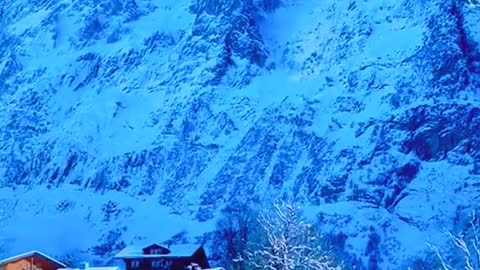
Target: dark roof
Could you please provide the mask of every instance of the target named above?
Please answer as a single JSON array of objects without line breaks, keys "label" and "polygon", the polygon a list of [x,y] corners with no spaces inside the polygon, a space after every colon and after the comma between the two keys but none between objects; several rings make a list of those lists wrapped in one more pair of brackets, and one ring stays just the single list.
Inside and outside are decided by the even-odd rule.
[{"label": "dark roof", "polygon": [[[150,258],[173,257],[191,257],[198,250],[203,247],[200,245],[183,244],[177,245],[171,245],[167,247],[170,253],[166,254],[144,254],[144,249],[149,248],[156,244],[152,244],[145,246],[127,246],[117,254],[114,258],[127,259],[132,258],[130,259],[137,258]],[[158,245],[163,248],[162,246]]]},{"label": "dark roof", "polygon": [[65,264],[43,253],[36,250],[32,251],[31,251],[21,254],[11,257],[4,259],[0,261],[0,265],[6,264],[12,262],[20,260],[24,258],[33,256],[37,255],[46,259],[62,267],[67,267]]},{"label": "dark roof", "polygon": [[143,251],[146,255],[150,250],[155,249],[159,249],[163,252],[161,254],[165,255],[171,253],[171,251],[167,248],[158,244],[153,244],[148,246],[144,248],[143,247]]}]

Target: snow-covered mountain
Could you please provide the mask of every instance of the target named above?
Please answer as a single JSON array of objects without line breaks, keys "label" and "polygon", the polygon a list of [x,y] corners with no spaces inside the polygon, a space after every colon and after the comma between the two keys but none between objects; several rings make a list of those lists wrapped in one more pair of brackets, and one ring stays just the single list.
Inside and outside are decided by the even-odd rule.
[{"label": "snow-covered mountain", "polygon": [[223,207],[236,200],[268,201],[283,195],[301,202],[310,218],[317,220],[323,231],[340,235],[345,249],[360,258],[368,269],[397,269],[427,248],[425,241],[443,244],[442,229],[463,230],[470,211],[478,206],[480,175],[480,9],[460,0],[403,1],[269,0],[13,0],[0,3],[0,213],[0,254],[7,255],[33,248],[59,255],[83,253],[108,258],[123,245],[146,239],[165,240],[185,231],[191,240],[215,229],[215,219]]}]

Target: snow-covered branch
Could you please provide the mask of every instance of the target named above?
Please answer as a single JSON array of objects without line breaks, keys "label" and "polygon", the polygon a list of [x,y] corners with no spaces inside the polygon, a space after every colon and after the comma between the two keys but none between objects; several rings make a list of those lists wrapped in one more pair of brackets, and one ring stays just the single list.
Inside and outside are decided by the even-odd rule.
[{"label": "snow-covered branch", "polygon": [[271,211],[265,212],[260,214],[258,220],[258,225],[262,232],[263,239],[259,239],[260,243],[252,247],[248,254],[248,261],[253,268],[259,269],[292,270],[308,269],[325,270],[340,270],[341,268],[335,265],[332,259],[325,254],[320,248],[320,244],[313,227],[304,220],[300,208],[294,205],[282,203],[280,204],[274,204]]},{"label": "snow-covered branch", "polygon": [[467,237],[463,234],[455,236],[450,232],[446,232],[446,236],[450,239],[452,243],[455,248],[454,251],[459,251],[463,259],[462,261],[463,265],[462,267],[457,266],[453,266],[453,262],[448,262],[437,247],[433,245],[429,244],[430,248],[434,251],[440,261],[443,270],[455,270],[459,269],[474,270],[480,270],[480,238],[478,234],[478,221],[474,211],[469,225],[469,229],[471,229],[471,236]]}]

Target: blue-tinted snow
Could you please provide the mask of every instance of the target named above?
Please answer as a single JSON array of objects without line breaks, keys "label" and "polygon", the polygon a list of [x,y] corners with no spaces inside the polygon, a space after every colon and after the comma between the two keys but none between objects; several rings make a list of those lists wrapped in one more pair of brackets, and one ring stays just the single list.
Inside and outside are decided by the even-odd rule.
[{"label": "blue-tinted snow", "polygon": [[422,3],[415,1],[285,1],[278,7],[261,10],[257,1],[118,1],[41,1],[34,5],[29,1],[10,1],[3,9],[0,58],[0,141],[0,210],[7,218],[1,221],[2,255],[13,255],[26,249],[38,249],[53,255],[93,256],[107,260],[124,247],[155,235],[155,241],[165,241],[186,230],[189,242],[201,241],[205,233],[214,230],[215,219],[225,205],[236,201],[265,202],[285,194],[303,204],[307,213],[324,231],[343,236],[345,247],[373,269],[398,269],[400,264],[426,248],[425,241],[443,244],[442,228],[461,229],[479,193],[476,187],[480,173],[480,150],[478,100],[479,33],[476,27],[480,11],[453,2],[437,1]]}]

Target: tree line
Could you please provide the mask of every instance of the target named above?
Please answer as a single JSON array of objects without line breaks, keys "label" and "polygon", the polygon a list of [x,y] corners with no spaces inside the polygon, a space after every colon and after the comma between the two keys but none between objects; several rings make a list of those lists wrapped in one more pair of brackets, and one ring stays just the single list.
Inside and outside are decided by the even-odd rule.
[{"label": "tree line", "polygon": [[[258,209],[250,207],[245,203],[235,203],[228,206],[222,211],[222,218],[218,221],[216,234],[213,243],[217,252],[218,263],[228,270],[336,270],[371,269],[371,267],[366,268],[353,258],[340,253],[328,240],[320,236],[313,224],[308,222],[304,217],[301,208],[296,204],[283,202],[275,203],[267,209]],[[437,245],[426,243],[426,253],[404,263],[402,269],[413,270],[480,270],[480,234],[478,230],[480,220],[473,213],[473,217],[461,234],[455,235],[450,232],[444,233],[452,241],[441,250]]]},{"label": "tree line", "polygon": [[260,269],[283,270],[343,270],[342,262],[337,260],[322,244],[321,240],[314,226],[305,219],[299,206],[283,202],[272,204],[271,209],[261,211],[239,204],[229,206],[223,210],[223,217],[218,223],[217,240],[214,244],[219,252],[220,263],[228,270],[247,270]]}]

